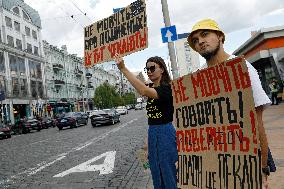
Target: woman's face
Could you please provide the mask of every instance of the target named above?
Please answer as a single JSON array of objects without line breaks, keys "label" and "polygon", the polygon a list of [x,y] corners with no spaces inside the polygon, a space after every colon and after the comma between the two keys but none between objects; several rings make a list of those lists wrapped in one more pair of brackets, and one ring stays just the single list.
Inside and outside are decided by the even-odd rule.
[{"label": "woman's face", "polygon": [[163,71],[164,71],[157,63],[153,62],[149,62],[146,64],[145,71],[147,74],[149,78],[152,82],[154,82],[161,79]]}]

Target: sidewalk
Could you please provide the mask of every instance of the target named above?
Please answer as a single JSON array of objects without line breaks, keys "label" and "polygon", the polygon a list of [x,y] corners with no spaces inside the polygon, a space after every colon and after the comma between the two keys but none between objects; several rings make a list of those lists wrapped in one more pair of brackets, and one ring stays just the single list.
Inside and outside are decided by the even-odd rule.
[{"label": "sidewalk", "polygon": [[271,173],[271,176],[269,176],[269,189],[284,189],[284,181],[283,177],[284,173],[284,102],[282,102],[282,103],[278,105],[270,106],[264,110],[264,127],[265,127],[269,145],[272,154],[276,165],[277,166],[277,170],[275,173]]}]

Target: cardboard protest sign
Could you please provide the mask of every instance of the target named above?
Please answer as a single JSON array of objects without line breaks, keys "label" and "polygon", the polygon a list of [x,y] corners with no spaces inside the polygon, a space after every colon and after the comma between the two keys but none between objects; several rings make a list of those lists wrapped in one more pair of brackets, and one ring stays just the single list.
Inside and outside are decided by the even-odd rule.
[{"label": "cardboard protest sign", "polygon": [[146,7],[145,0],[137,0],[125,8],[123,8],[109,17],[99,21],[84,28],[84,57],[85,61],[84,65],[87,67],[90,67],[96,64],[112,60],[116,52],[123,56],[139,51],[148,47],[148,31],[147,24]]},{"label": "cardboard protest sign", "polygon": [[179,154],[178,163],[178,186],[182,188],[198,189],[196,188],[212,189],[216,188],[221,189],[240,189],[244,188],[257,189],[261,189],[262,182],[260,158],[258,154],[258,138],[257,121],[248,70],[245,62],[243,58],[236,58],[231,60],[196,72],[179,78],[172,82],[172,86],[174,106],[175,110],[174,115],[174,123],[176,128],[177,146]]}]

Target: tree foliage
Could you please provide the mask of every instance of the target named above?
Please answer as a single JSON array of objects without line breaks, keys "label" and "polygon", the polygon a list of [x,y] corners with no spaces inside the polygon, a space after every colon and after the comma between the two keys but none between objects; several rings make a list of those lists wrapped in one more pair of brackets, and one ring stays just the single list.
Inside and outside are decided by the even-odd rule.
[{"label": "tree foliage", "polygon": [[124,97],[122,97],[124,101],[124,105],[133,104],[137,103],[136,102],[136,98],[134,93],[130,92],[131,93],[126,93],[126,94],[122,96]]},{"label": "tree foliage", "polygon": [[108,83],[106,82],[96,88],[94,96],[94,102],[95,106],[101,109],[108,108],[110,108],[118,106],[124,103],[123,100],[116,91],[115,88]]}]

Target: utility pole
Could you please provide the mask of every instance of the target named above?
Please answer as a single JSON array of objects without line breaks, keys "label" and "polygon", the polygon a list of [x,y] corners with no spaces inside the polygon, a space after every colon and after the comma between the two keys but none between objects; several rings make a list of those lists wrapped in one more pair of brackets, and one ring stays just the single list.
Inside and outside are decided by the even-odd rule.
[{"label": "utility pole", "polygon": [[[171,68],[173,79],[175,79],[179,77],[177,66],[176,58],[175,54],[174,43],[172,42],[168,42],[168,46],[170,58],[171,64]],[[167,27],[171,26],[169,14],[167,0],[161,0],[163,16],[165,25],[165,27]]]}]

